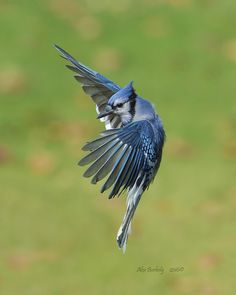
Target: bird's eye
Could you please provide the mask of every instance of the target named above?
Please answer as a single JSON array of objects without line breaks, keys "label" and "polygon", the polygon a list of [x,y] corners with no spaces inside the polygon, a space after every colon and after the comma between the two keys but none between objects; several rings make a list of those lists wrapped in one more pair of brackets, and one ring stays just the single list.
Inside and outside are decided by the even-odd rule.
[{"label": "bird's eye", "polygon": [[118,103],[117,106],[119,108],[123,106],[123,103]]}]

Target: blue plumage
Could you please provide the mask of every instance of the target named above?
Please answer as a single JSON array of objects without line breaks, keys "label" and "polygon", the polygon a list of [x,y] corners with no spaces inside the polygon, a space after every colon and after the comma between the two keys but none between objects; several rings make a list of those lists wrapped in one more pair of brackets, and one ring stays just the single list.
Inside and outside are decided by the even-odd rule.
[{"label": "blue plumage", "polygon": [[107,178],[101,189],[101,193],[111,188],[109,199],[121,194],[124,190],[128,190],[127,210],[117,236],[117,242],[119,247],[125,251],[127,241],[131,228],[131,221],[143,193],[148,187],[153,180],[157,172],[161,162],[163,145],[165,140],[165,134],[161,120],[155,111],[151,103],[137,95],[133,87],[133,81],[122,88],[108,79],[75,60],[72,56],[58,46],[55,46],[63,58],[67,59],[72,65],[67,65],[67,67],[75,72],[75,77],[82,85],[83,90],[90,95],[95,103],[99,119],[104,122],[107,130],[101,133],[100,137],[86,144],[82,149],[90,153],[79,162],[80,165],[90,165],[83,175],[86,177],[92,177],[91,183],[95,184],[106,177]]}]

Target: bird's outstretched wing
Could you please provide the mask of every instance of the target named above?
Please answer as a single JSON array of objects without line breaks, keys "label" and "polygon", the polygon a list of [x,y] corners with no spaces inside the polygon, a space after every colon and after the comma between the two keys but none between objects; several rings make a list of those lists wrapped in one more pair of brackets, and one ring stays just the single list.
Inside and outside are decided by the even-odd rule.
[{"label": "bird's outstretched wing", "polygon": [[[75,72],[75,79],[80,82],[85,93],[91,96],[93,100],[96,104],[96,109],[97,113],[103,112],[107,102],[110,97],[122,88],[113,82],[100,74],[92,70],[86,66],[81,63],[77,61],[68,53],[57,45],[54,46],[60,53],[60,55],[71,63],[71,65],[66,65],[66,67]],[[121,122],[119,117],[112,114],[100,119],[100,120],[105,122],[106,129],[121,127]]]},{"label": "bird's outstretched wing", "polygon": [[[82,150],[89,151],[91,152],[78,163],[83,166],[83,165],[92,164],[86,171],[84,174],[85,177],[93,177],[91,181],[94,185],[109,174],[108,178],[102,187],[100,192],[103,192],[113,185],[109,198],[113,197],[120,193],[127,188],[132,188],[136,182],[141,183],[144,176],[147,181],[151,178],[148,174],[151,169],[148,168],[156,166],[158,158],[161,158],[161,153],[159,156],[157,145],[153,143],[152,138],[154,138],[153,129],[150,122],[144,120],[131,123],[122,128],[107,130],[102,133],[100,137],[91,142],[87,143]],[[145,182],[144,186],[148,186],[150,184]]]}]

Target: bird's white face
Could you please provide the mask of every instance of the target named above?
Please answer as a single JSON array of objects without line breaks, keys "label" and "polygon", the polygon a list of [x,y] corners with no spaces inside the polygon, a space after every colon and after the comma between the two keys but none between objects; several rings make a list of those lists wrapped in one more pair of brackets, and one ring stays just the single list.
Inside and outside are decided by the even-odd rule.
[{"label": "bird's white face", "polygon": [[135,113],[135,104],[134,100],[129,100],[129,98],[124,98],[120,99],[117,99],[112,106],[113,112],[120,117],[123,124],[126,124],[132,121],[133,114]]},{"label": "bird's white face", "polygon": [[105,108],[103,112],[99,114],[98,118],[101,118],[111,114],[113,114],[119,117],[121,121],[124,125],[131,122],[135,114],[135,110],[136,100],[135,98],[124,97],[120,97],[116,99],[111,103],[108,103]]},{"label": "bird's white face", "polygon": [[125,101],[120,101],[122,100],[115,101],[112,107],[114,111],[114,113],[118,114],[119,115],[124,114],[130,111],[130,103],[127,98]]}]

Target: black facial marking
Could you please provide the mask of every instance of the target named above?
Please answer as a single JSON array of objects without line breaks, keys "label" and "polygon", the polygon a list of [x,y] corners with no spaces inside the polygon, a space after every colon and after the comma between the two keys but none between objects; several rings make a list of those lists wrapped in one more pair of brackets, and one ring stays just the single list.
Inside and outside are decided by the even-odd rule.
[{"label": "black facial marking", "polygon": [[135,110],[136,100],[137,95],[134,90],[130,96],[129,95],[130,109],[129,111],[132,117],[133,118],[135,114]]},{"label": "black facial marking", "polygon": [[130,94],[129,99],[131,100],[136,99],[137,95],[133,89],[131,96]]}]

